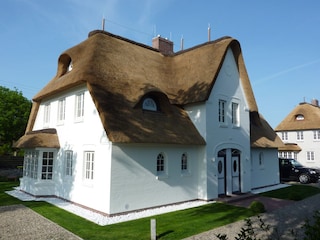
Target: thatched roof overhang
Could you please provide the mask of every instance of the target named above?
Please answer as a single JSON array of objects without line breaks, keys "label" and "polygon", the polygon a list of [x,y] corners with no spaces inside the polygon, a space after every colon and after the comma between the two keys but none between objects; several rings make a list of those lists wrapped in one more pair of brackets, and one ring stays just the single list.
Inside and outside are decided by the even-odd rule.
[{"label": "thatched roof overhang", "polygon": [[278,148],[280,149],[277,150],[282,151],[289,151],[300,152],[302,150],[300,146],[294,143],[285,143],[284,146]]},{"label": "thatched roof overhang", "polygon": [[60,148],[59,140],[57,134],[56,129],[42,129],[44,130],[32,131],[27,133],[23,136],[15,143],[15,147],[18,148],[24,149],[31,148],[35,148],[39,147],[39,148],[43,147],[48,148]]}]

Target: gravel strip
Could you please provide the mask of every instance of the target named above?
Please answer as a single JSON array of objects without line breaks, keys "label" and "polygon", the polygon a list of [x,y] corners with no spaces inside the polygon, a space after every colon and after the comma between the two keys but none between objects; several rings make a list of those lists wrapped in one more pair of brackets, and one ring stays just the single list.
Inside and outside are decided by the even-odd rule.
[{"label": "gravel strip", "polygon": [[43,240],[47,239],[54,240],[77,240],[82,239],[77,236],[37,213],[26,207],[22,205],[14,205],[10,206],[6,206],[0,207],[0,239],[7,240],[15,239],[24,240]]}]

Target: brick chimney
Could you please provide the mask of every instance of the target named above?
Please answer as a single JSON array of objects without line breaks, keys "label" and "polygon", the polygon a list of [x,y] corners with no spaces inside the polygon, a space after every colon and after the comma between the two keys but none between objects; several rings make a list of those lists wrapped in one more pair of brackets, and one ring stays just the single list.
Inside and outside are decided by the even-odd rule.
[{"label": "brick chimney", "polygon": [[157,49],[162,53],[167,55],[169,54],[173,54],[173,42],[168,40],[169,39],[163,38],[159,35],[158,36],[152,39],[152,47]]}]

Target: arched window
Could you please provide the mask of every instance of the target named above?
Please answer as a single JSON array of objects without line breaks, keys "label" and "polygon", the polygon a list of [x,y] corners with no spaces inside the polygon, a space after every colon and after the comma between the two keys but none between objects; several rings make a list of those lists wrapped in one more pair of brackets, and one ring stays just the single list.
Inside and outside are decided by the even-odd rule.
[{"label": "arched window", "polygon": [[181,157],[181,170],[184,171],[188,171],[188,158],[187,153],[183,153]]},{"label": "arched window", "polygon": [[165,172],[165,157],[163,153],[159,153],[161,154],[158,154],[157,159],[157,171],[158,175],[160,172],[160,174]]},{"label": "arched window", "polygon": [[143,101],[143,102],[142,106],[143,110],[156,111],[158,110],[156,102],[152,98],[148,97],[149,98],[145,98]]}]

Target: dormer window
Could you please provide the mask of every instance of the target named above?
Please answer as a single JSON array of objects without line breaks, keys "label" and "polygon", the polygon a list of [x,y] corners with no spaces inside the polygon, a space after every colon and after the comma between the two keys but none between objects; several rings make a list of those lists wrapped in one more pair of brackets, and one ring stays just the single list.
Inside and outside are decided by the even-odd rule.
[{"label": "dormer window", "polygon": [[304,120],[304,115],[300,114],[296,115],[296,120],[300,121],[303,120]]},{"label": "dormer window", "polygon": [[143,110],[153,111],[157,111],[158,110],[156,102],[151,98],[149,96],[147,99],[146,97],[143,101],[143,102],[142,106]]},{"label": "dormer window", "polygon": [[68,72],[70,72],[73,68],[73,64],[71,60],[68,66],[67,71]]}]

